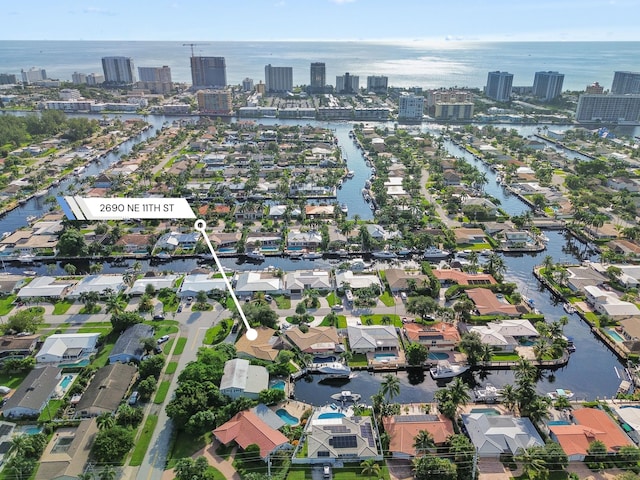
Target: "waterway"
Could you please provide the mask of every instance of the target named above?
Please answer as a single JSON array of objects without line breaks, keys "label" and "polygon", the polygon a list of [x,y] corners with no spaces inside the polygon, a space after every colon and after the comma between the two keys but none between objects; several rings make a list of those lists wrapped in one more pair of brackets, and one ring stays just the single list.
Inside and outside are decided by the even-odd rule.
[{"label": "waterway", "polygon": [[[575,399],[594,399],[614,396],[620,381],[615,370],[622,371],[623,365],[591,332],[589,327],[576,315],[570,315],[570,322],[565,328],[565,334],[573,338],[577,348],[566,367],[548,373],[538,384],[538,391],[543,394],[556,388],[569,389],[576,393]],[[564,310],[546,290],[540,288],[532,274],[533,266],[542,263],[543,256],[550,255],[557,263],[578,263],[584,246],[562,232],[552,231],[545,233],[549,238],[547,250],[535,254],[505,255],[504,259],[508,269],[506,276],[507,280],[516,282],[524,295],[534,300],[536,307],[551,321],[565,314]],[[358,215],[364,220],[372,217],[370,209],[361,197],[361,191],[371,172],[365,164],[362,155],[348,135],[352,127],[351,123],[335,122],[304,122],[333,128],[347,159],[348,168],[356,173],[353,179],[346,180],[338,195],[338,201],[348,203],[350,216]],[[319,383],[319,376],[298,381],[296,385],[296,398],[314,404],[323,404],[331,401],[329,396],[345,388],[361,394],[366,399],[378,391],[382,375],[361,372],[346,385],[325,385]],[[463,158],[485,173],[489,181],[485,187],[486,192],[501,201],[501,207],[511,215],[522,213],[530,208],[515,196],[509,194],[495,182],[495,174],[481,162],[451,142],[445,142],[445,147],[452,155]],[[135,144],[150,137],[167,122],[174,118],[149,115],[146,119],[155,127],[124,143],[117,152],[96,163],[91,164],[80,177],[71,178],[51,189],[51,196],[64,192],[69,185],[89,175],[95,175],[117,161],[121,154],[128,153]],[[224,266],[236,270],[250,270],[272,266],[288,271],[299,269],[330,269],[336,264],[327,259],[293,261],[284,257],[270,257],[263,264],[247,263],[243,259],[229,258],[220,259]],[[433,394],[439,386],[427,374],[398,372],[401,388],[398,402],[425,402],[433,399]],[[41,215],[49,209],[41,200],[33,199],[0,219],[0,230],[11,231],[26,225],[26,216]],[[142,262],[143,271],[150,269],[180,272],[190,271],[199,265],[198,259],[182,259],[164,263]],[[468,374],[464,377],[471,385],[488,381],[499,387],[514,381],[511,371],[494,371],[486,374],[486,378],[480,378],[478,373]],[[49,265],[37,264],[28,268],[40,274],[64,274],[61,261]],[[536,126],[504,125],[527,135],[536,134]],[[125,266],[104,265],[104,273],[116,273],[132,266],[133,261],[127,261]],[[3,269],[19,274],[25,267],[6,264]],[[78,272],[88,272],[89,261],[77,261]],[[295,122],[270,119],[260,119],[265,124],[290,123]],[[569,128],[560,126],[553,129]]]}]

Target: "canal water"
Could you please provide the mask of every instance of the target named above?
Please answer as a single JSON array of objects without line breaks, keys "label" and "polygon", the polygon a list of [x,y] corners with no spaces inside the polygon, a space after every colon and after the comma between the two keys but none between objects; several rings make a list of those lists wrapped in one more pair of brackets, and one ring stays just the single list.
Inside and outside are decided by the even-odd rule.
[{"label": "canal water", "polygon": [[[616,373],[624,368],[618,360],[591,332],[588,326],[576,315],[570,315],[570,322],[565,328],[565,334],[573,338],[577,349],[566,366],[553,372],[548,371],[538,384],[538,392],[543,393],[559,388],[573,390],[576,399],[594,399],[614,396],[620,381]],[[535,254],[504,255],[507,268],[506,279],[517,283],[522,294],[534,300],[536,306],[550,322],[565,314],[564,310],[547,291],[541,288],[532,273],[533,267],[541,263],[544,256],[549,255],[558,263],[578,263],[584,246],[561,231],[545,232],[549,239],[546,250]],[[345,155],[349,169],[355,172],[354,178],[345,181],[342,189],[338,193],[338,201],[349,205],[349,216],[359,215],[363,220],[372,218],[371,210],[362,198],[361,191],[370,175],[370,169],[366,166],[362,154],[348,136],[353,124],[338,122],[304,122],[333,128]],[[349,390],[359,393],[366,399],[379,390],[382,375],[360,372],[346,384],[322,384],[318,375],[296,382],[295,394],[297,399],[318,405],[331,402],[330,395],[341,390]],[[499,200],[503,209],[511,215],[524,213],[530,208],[515,196],[509,194],[495,182],[495,174],[481,162],[448,140],[444,146],[452,155],[463,158],[485,173],[489,181],[485,187],[486,192]],[[398,402],[425,402],[433,399],[433,393],[441,386],[422,372],[397,372],[401,385]],[[286,271],[312,268],[331,269],[336,263],[327,259],[293,261],[284,257],[270,257],[262,264],[248,263],[242,259],[224,258],[220,262],[226,267],[237,270],[254,270],[272,266]],[[135,144],[154,135],[155,131],[174,118],[148,115],[147,119],[154,127],[141,135],[123,144],[118,152],[87,168],[80,178],[97,174],[116,161],[121,154],[128,153]],[[27,215],[40,215],[49,209],[41,200],[32,199],[24,205],[4,216],[0,221],[0,231],[12,231],[25,225]],[[486,373],[469,373],[464,377],[472,386],[489,382],[499,387],[514,381],[511,371],[493,371]],[[192,270],[200,264],[198,259],[182,259],[164,263],[141,261],[144,272],[149,269],[183,272]],[[64,274],[61,261],[50,265],[38,264],[28,267],[40,274]],[[74,176],[51,189],[50,195],[63,193],[68,185],[80,179]],[[119,273],[133,265],[134,261],[127,261],[125,266],[104,265],[104,273]],[[536,126],[505,125],[519,131],[524,135],[536,134]],[[78,272],[88,272],[89,261],[77,261]],[[24,267],[5,263],[4,270],[19,273]],[[296,123],[272,119],[260,119],[265,124]],[[554,130],[567,128],[554,126]]]}]

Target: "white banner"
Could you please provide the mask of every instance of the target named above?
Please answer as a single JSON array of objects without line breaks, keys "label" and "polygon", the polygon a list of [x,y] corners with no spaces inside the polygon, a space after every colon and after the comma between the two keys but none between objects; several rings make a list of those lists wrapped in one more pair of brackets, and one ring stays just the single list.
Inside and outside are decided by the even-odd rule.
[{"label": "white banner", "polygon": [[64,197],[64,199],[79,220],[83,216],[88,220],[115,220],[138,219],[195,219],[196,217],[186,199],[182,198],[86,198],[74,196],[76,197]]}]

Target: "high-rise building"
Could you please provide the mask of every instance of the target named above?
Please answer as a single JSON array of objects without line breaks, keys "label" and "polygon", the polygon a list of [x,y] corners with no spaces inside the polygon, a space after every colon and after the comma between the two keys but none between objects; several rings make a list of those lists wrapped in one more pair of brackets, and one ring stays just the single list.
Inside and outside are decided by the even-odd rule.
[{"label": "high-rise building", "polygon": [[206,88],[221,87],[227,87],[226,64],[225,57],[214,57],[192,56],[190,58],[192,81],[192,87],[194,90]]},{"label": "high-rise building", "polygon": [[26,84],[30,84],[36,82],[46,80],[47,77],[45,69],[30,68],[28,71],[22,70],[21,71],[22,82]]},{"label": "high-rise building", "polygon": [[326,85],[326,66],[324,62],[313,62],[310,66],[310,80],[309,91],[312,93],[320,93],[324,92]]},{"label": "high-rise building", "polygon": [[367,76],[367,91],[377,93],[386,93],[388,88],[388,76]]},{"label": "high-rise building", "polygon": [[587,94],[603,94],[604,92],[604,87],[599,84],[598,82],[594,82],[593,84],[587,86],[585,90]]},{"label": "high-rise building", "polygon": [[506,72],[495,71],[493,72],[489,72],[485,92],[486,96],[497,101],[506,102],[510,100],[513,81],[513,74]]},{"label": "high-rise building", "polygon": [[293,67],[274,67],[269,64],[265,66],[265,77],[266,93],[285,93],[293,90]]},{"label": "high-rise building", "polygon": [[138,67],[139,81],[138,86],[151,92],[151,93],[162,94],[170,93],[173,88],[173,86],[170,67],[166,66],[160,67]]},{"label": "high-rise building", "polygon": [[439,102],[435,104],[434,113],[434,117],[438,120],[470,120],[473,118],[474,108],[474,104],[470,102],[452,103]]},{"label": "high-rise building", "polygon": [[133,60],[130,57],[114,56],[102,58],[102,63],[105,81],[106,84],[117,85],[129,85],[135,83],[135,77]]},{"label": "high-rise building", "polygon": [[17,84],[17,76],[14,74],[6,74],[2,73],[4,74],[0,74],[0,85],[15,84]]},{"label": "high-rise building", "polygon": [[627,71],[615,71],[611,91],[612,94],[640,94],[640,73]]},{"label": "high-rise building", "polygon": [[105,80],[103,75],[101,75],[94,73],[90,73],[92,74],[87,75],[86,80],[87,85],[101,85]]},{"label": "high-rise building", "polygon": [[423,117],[424,111],[425,98],[423,96],[419,96],[405,92],[401,94],[399,98],[398,119],[400,120],[421,121]]},{"label": "high-rise building", "polygon": [[640,95],[626,94],[613,94],[609,95],[595,94],[584,94],[579,97],[576,113],[576,120],[581,123],[612,123],[619,124],[636,125],[640,124]]},{"label": "high-rise building", "polygon": [[76,85],[85,84],[87,80],[87,75],[83,73],[75,72],[72,75],[72,83]]},{"label": "high-rise building", "polygon": [[347,72],[342,76],[336,76],[336,87],[335,89],[336,93],[345,94],[354,94],[359,92],[359,76],[351,75]]},{"label": "high-rise building", "polygon": [[561,95],[564,77],[564,74],[553,71],[543,71],[535,73],[533,88],[533,95],[542,99],[545,101],[549,101]]},{"label": "high-rise building", "polygon": [[201,113],[210,114],[228,115],[231,111],[232,107],[231,91],[226,89],[222,90],[199,90],[196,94],[199,109]]},{"label": "high-rise building", "polygon": [[246,77],[242,82],[243,91],[245,92],[249,92],[253,91],[254,87],[254,83],[253,79]]}]

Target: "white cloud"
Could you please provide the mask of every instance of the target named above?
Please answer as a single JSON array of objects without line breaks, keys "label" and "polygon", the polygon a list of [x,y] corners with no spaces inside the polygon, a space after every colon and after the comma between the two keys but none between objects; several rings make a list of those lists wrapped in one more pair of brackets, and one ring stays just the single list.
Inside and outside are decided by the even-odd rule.
[{"label": "white cloud", "polygon": [[357,0],[330,0],[330,2],[340,5],[344,4],[351,3],[355,2]]}]

